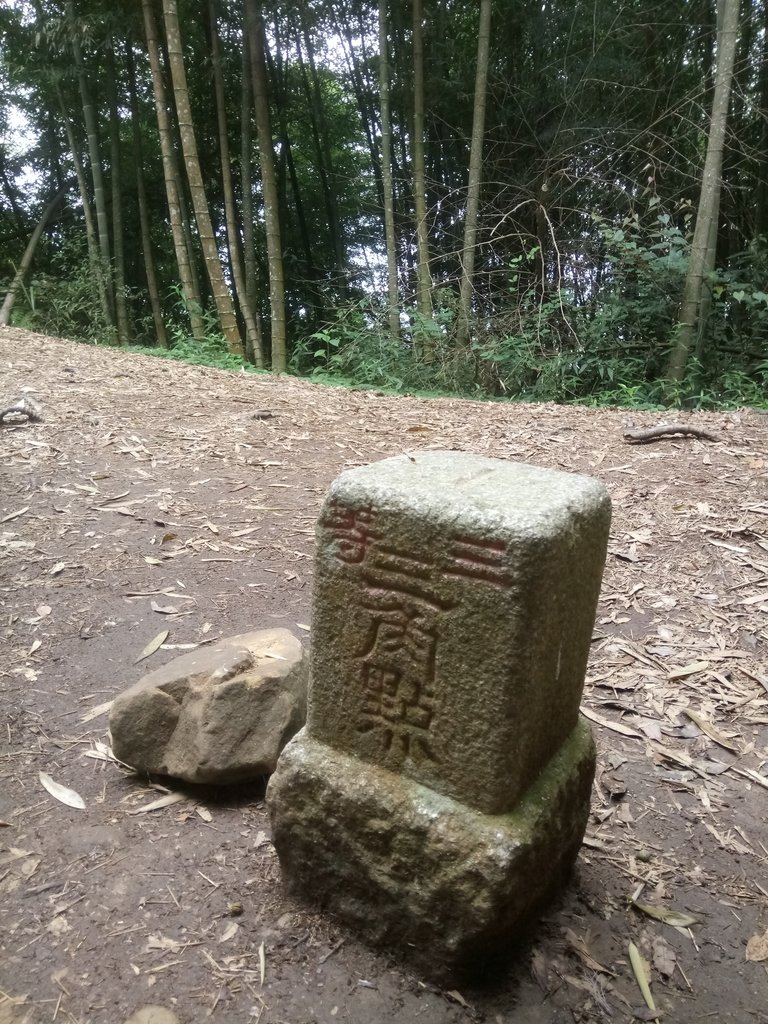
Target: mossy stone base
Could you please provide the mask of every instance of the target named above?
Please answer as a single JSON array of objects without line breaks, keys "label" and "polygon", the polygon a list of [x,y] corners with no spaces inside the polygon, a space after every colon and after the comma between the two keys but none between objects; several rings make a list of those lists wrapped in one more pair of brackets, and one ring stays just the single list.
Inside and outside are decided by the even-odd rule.
[{"label": "mossy stone base", "polygon": [[510,814],[486,815],[402,776],[353,758],[309,737],[304,729],[284,749],[267,791],[274,840],[286,884],[292,892],[331,911],[370,942],[387,948],[426,975],[442,983],[457,982],[482,971],[488,957],[495,959],[521,933],[563,883],[577,855],[586,825],[596,757],[590,728],[582,720]]}]

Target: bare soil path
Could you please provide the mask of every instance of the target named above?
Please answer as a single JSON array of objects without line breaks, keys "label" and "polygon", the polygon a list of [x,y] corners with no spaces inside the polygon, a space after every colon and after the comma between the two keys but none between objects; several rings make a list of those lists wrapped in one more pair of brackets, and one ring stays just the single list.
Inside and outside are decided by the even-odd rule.
[{"label": "bare soil path", "polygon": [[[0,427],[0,1024],[120,1024],[146,1004],[165,1006],[183,1023],[331,1024],[335,1022],[542,1024],[650,1019],[628,957],[633,942],[650,965],[651,991],[664,1021],[767,1024],[768,1011],[768,417],[755,412],[685,415],[683,421],[718,438],[675,437],[629,446],[622,433],[663,423],[662,414],[395,397],[326,388],[301,380],[215,371],[4,329],[0,331],[0,406],[26,393],[44,405],[44,422]],[[592,817],[573,883],[502,977],[484,990],[444,992],[424,983],[403,965],[363,946],[335,922],[294,902],[282,891],[261,785],[226,791],[179,790],[182,800],[146,811],[166,790],[125,771],[110,758],[105,705],[127,684],[190,647],[255,627],[285,625],[308,643],[314,523],[325,488],[342,469],[400,452],[433,447],[460,449],[595,475],[607,484],[614,502],[613,529],[584,702],[600,751]],[[58,802],[40,785],[40,771],[83,796],[85,811]],[[164,644],[139,662],[142,652],[167,630]]]}]

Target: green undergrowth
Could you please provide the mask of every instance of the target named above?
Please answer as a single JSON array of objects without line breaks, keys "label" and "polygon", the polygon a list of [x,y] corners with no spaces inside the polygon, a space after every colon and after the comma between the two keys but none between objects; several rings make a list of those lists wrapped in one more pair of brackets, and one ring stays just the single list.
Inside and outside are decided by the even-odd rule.
[{"label": "green undergrowth", "polygon": [[673,408],[724,410],[748,406],[768,409],[768,292],[763,288],[768,270],[768,248],[761,244],[731,258],[727,269],[720,268],[707,278],[710,300],[705,332],[688,358],[684,382],[664,378],[679,329],[679,311],[690,251],[689,234],[676,224],[675,218],[651,204],[645,213],[625,217],[621,225],[595,220],[602,250],[602,282],[591,295],[578,294],[566,283],[543,291],[532,272],[539,255],[536,246],[508,260],[506,271],[508,296],[471,324],[472,345],[460,343],[456,291],[444,286],[433,291],[434,314],[426,318],[413,309],[402,310],[400,337],[392,338],[382,301],[371,296],[339,307],[328,325],[293,345],[293,370],[316,380],[401,393],[448,395],[473,398],[659,410]]},{"label": "green undergrowth", "polygon": [[[661,379],[624,383],[638,378],[640,368],[636,360],[616,358],[599,362],[571,356],[518,359],[514,376],[507,371],[501,387],[498,362],[482,357],[477,348],[469,352],[462,367],[452,368],[446,359],[438,366],[423,360],[409,346],[386,344],[374,335],[369,339],[356,339],[354,351],[343,352],[337,360],[324,358],[314,369],[299,365],[295,357],[288,373],[331,387],[428,398],[450,397],[497,402],[545,402],[656,411],[679,408],[719,411],[747,407],[768,409],[768,359],[752,375],[738,368],[723,367],[721,373],[706,372],[693,361],[688,379],[682,383]],[[222,335],[210,335],[199,341],[177,335],[170,348],[102,345],[157,358],[232,371],[263,374],[267,372],[228,352]],[[323,336],[313,336],[312,344],[323,341],[333,353],[335,347]]]},{"label": "green undergrowth", "polygon": [[418,332],[418,319],[412,316],[410,329],[397,341],[389,338],[383,325],[344,317],[336,324],[312,335],[294,349],[292,371],[321,383],[427,397],[448,396],[483,400],[586,405],[596,407],[625,407],[639,410],[690,409],[725,410],[743,407],[768,408],[768,360],[734,360],[730,353],[710,356],[706,364],[691,357],[685,381],[670,381],[659,374],[659,367],[665,365],[667,352],[623,352],[618,345],[606,353],[579,346],[579,351],[522,335],[499,335],[488,332],[482,342],[458,352],[449,331],[426,339]]},{"label": "green undergrowth", "polygon": [[224,337],[208,336],[201,340],[186,339],[175,343],[167,349],[158,347],[138,346],[121,347],[120,351],[134,352],[158,358],[233,371],[243,371],[255,373],[264,373],[246,360],[228,352]]},{"label": "green undergrowth", "polygon": [[[452,335],[450,314],[443,312],[426,321],[411,310],[399,339],[389,337],[380,314],[371,304],[356,303],[340,311],[334,323],[294,344],[289,373],[328,386],[420,397],[453,397],[500,402],[547,402],[662,411],[668,409],[726,410],[745,407],[768,409],[768,359],[734,359],[730,352],[711,355],[705,363],[691,358],[687,378],[677,383],[653,374],[656,366],[663,365],[666,354],[651,351],[623,351],[615,345],[608,352],[582,343],[577,351],[553,337],[557,318],[551,310],[551,323],[538,325],[539,335],[486,330],[482,341],[459,350]],[[228,352],[224,337],[210,323],[204,340],[193,340],[178,324],[170,324],[170,348],[137,345],[117,348],[158,358],[238,372],[263,373],[246,360]],[[92,325],[88,332],[66,332],[87,344],[117,347],[94,334]],[[15,325],[38,331],[42,326],[22,313],[13,318]]]}]

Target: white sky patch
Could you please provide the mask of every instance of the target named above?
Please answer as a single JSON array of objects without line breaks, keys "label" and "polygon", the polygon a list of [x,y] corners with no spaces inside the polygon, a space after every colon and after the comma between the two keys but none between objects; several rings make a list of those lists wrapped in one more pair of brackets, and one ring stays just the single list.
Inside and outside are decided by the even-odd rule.
[{"label": "white sky patch", "polygon": [[[8,127],[2,134],[0,141],[11,158],[23,158],[28,151],[37,144],[37,138],[24,111],[14,104],[9,104],[7,109],[8,119]],[[22,192],[26,193],[27,199],[33,198],[40,184],[40,174],[32,168],[30,164],[25,162],[22,166],[20,174],[15,176],[15,184]]]},{"label": "white sky patch", "polygon": [[7,109],[8,115],[8,128],[3,134],[2,142],[12,157],[24,156],[22,155],[36,143],[36,137],[23,110],[14,104],[9,104]]}]

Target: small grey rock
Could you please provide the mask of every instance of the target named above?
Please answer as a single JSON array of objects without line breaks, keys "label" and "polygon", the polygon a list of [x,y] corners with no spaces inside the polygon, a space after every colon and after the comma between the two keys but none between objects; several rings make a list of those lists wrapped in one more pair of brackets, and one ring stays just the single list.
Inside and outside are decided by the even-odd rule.
[{"label": "small grey rock", "polygon": [[125,1024],[179,1024],[179,1019],[175,1013],[163,1007],[154,1005],[148,1005],[139,1009],[126,1020]]}]

